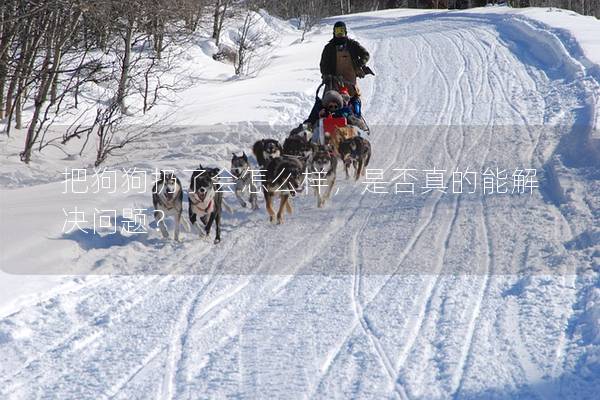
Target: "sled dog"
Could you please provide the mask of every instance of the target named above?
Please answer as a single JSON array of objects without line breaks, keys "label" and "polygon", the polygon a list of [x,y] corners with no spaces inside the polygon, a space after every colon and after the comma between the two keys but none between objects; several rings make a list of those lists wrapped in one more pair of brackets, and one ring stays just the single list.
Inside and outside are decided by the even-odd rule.
[{"label": "sled dog", "polygon": [[295,134],[287,137],[284,142],[283,147],[283,154],[295,156],[310,160],[310,156],[313,154],[313,148],[310,142],[304,135],[300,134]]},{"label": "sled dog", "polygon": [[282,146],[277,140],[273,139],[263,139],[256,142],[253,146],[253,154],[255,155],[257,162],[261,168],[266,168],[269,162],[273,159],[281,157],[283,150]]},{"label": "sled dog", "polygon": [[[305,165],[296,157],[283,156],[285,157],[275,158],[268,164],[265,175],[265,180],[263,183],[263,193],[265,198],[266,208],[271,222],[283,223],[283,216],[284,210],[291,214],[292,210],[290,197],[294,197],[296,193],[302,192],[304,183],[303,178]],[[273,199],[277,194],[280,199],[280,206],[276,215],[273,206]]]},{"label": "sled dog", "polygon": [[[190,222],[198,228],[200,233],[200,237],[210,236],[212,224],[215,223],[216,227],[216,234],[214,242],[216,244],[220,242],[221,226],[220,227],[223,202],[223,193],[219,191],[215,182],[215,178],[220,172],[218,168],[204,168],[200,165],[192,174],[188,191],[189,203],[189,216]],[[199,225],[201,221],[203,226]]]},{"label": "sled dog", "polygon": [[330,198],[336,179],[337,159],[330,146],[318,146],[315,150],[310,166],[311,177],[314,190],[317,197],[317,205],[320,209],[324,205],[326,200]]},{"label": "sled dog", "polygon": [[235,194],[240,203],[241,206],[245,208],[247,203],[242,194],[246,191],[249,193],[249,202],[252,210],[258,209],[258,189],[256,185],[253,181],[253,176],[250,163],[247,156],[244,151],[241,156],[237,156],[234,152],[231,161],[231,173],[235,180]]},{"label": "sled dog", "polygon": [[329,143],[332,147],[333,150],[336,155],[339,155],[339,149],[340,143],[344,141],[352,138],[357,136],[356,131],[352,126],[346,126],[342,127],[337,127],[332,135],[329,136]]},{"label": "sled dog", "polygon": [[[169,216],[175,216],[174,240],[179,240],[179,233],[183,204],[183,189],[180,181],[173,172],[165,171],[160,171],[160,174],[152,189],[152,198],[154,210],[154,218],[164,238],[168,240],[169,234],[164,219]],[[187,225],[186,221],[183,222]]]},{"label": "sled dog", "polygon": [[357,136],[350,139],[345,140],[341,142],[339,147],[340,155],[345,167],[346,179],[349,179],[349,170],[350,166],[353,166],[355,170],[355,180],[359,179],[361,175],[364,175],[366,167],[368,166],[371,156],[371,146],[368,140],[361,137]]}]

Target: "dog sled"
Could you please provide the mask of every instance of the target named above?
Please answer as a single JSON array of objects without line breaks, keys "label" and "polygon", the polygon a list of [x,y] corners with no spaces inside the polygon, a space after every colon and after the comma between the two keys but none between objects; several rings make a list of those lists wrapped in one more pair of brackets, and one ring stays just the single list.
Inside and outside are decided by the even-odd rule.
[{"label": "dog sled", "polygon": [[[350,115],[344,118],[338,117],[333,120],[327,118],[320,115],[325,106],[324,99],[332,86],[332,81],[333,77],[328,76],[323,79],[321,83],[317,88],[315,94],[315,101],[308,117],[303,123],[290,131],[290,136],[301,135],[311,142],[317,144],[324,144],[326,135],[331,135],[334,131],[333,126],[345,127],[350,126],[354,129],[359,136],[370,135],[370,129],[361,111],[361,102],[355,100],[352,105],[348,104],[342,107],[348,110]],[[341,85],[345,82],[351,84],[340,77],[336,77],[335,81]],[[323,88],[323,97],[319,94]],[[353,103],[351,99],[348,103]],[[338,95],[340,93],[334,90]]]},{"label": "dog sled", "polygon": [[[339,153],[338,149],[340,143],[344,140],[350,139],[357,136],[369,135],[368,125],[365,123],[357,123],[357,119],[346,104],[343,108],[347,109],[348,113],[335,115],[332,112],[325,116],[319,116],[312,128],[312,134],[310,141],[317,145],[331,145],[333,151],[337,156]],[[323,92],[323,99],[318,94],[323,86],[327,86],[325,80],[318,88],[316,92],[316,98],[312,113],[318,108],[320,110],[325,106],[324,101],[326,91]]]}]

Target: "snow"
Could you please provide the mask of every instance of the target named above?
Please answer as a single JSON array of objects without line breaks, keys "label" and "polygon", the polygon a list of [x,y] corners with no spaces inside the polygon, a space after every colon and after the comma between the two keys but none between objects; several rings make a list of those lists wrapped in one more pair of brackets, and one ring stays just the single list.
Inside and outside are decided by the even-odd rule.
[{"label": "snow", "polygon": [[583,16],[572,11],[553,8],[528,8],[519,10],[511,10],[509,15],[513,18],[516,16],[521,16],[527,19],[541,22],[554,33],[562,35],[562,42],[565,47],[574,52],[579,52],[581,57],[586,59],[585,66],[597,73],[600,62],[600,44],[597,39],[598,19],[591,16]]},{"label": "snow", "polygon": [[[599,161],[593,147],[598,111],[600,21],[562,10],[489,7],[465,11],[392,10],[344,16],[351,34],[371,51],[375,76],[362,81],[364,112],[372,128],[373,168],[458,169],[537,168],[541,187],[530,195],[445,194],[438,191],[412,196],[364,193],[365,185],[338,178],[340,191],[324,209],[318,209],[312,196],[294,198],[295,211],[282,226],[269,225],[263,209],[255,213],[240,208],[232,195],[225,196],[235,211],[224,216],[223,241],[217,247],[198,239],[194,232],[183,232],[181,243],[161,240],[152,223],[149,235],[61,233],[65,209],[152,207],[149,192],[64,194],[63,168],[84,168],[93,160],[51,152],[36,156],[29,170],[16,161],[20,136],[2,140],[0,154],[4,160],[0,196],[0,267],[0,398],[119,398],[186,398],[201,395],[210,398],[558,398],[595,398],[600,381],[600,286],[598,224],[600,189],[597,179]],[[319,80],[318,61],[335,17],[325,21],[302,41],[289,24],[262,14],[265,24],[279,35],[264,69],[252,78],[234,79],[232,66],[213,61],[211,41],[199,38],[186,51],[179,68],[189,73],[191,85],[145,118],[163,118],[158,131],[106,165],[111,168],[175,168],[185,187],[196,164],[228,167],[231,152],[248,151],[255,140],[269,135],[280,139],[309,112]]]}]

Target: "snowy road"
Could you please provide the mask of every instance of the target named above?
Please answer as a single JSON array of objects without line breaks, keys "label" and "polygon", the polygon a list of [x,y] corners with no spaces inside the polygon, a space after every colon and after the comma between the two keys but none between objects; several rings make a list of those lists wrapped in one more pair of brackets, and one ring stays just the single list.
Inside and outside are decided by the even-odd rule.
[{"label": "snowy road", "polygon": [[446,187],[453,171],[534,168],[541,174],[555,151],[591,116],[586,107],[596,83],[582,75],[585,71],[552,34],[525,20],[507,20],[500,15],[466,14],[413,15],[402,19],[392,14],[357,15],[346,18],[354,33],[371,52],[376,78],[363,84],[365,112],[373,128],[373,167],[387,171],[386,194],[363,193],[365,186],[340,179],[340,191],[324,209],[318,209],[312,196],[301,196],[295,203],[295,213],[281,226],[268,225],[264,211],[225,216],[224,242],[215,248],[186,235],[182,243],[132,242],[124,246],[91,249],[77,261],[82,264],[127,265],[127,271],[171,271],[198,275],[102,276],[81,279],[78,284],[39,303],[28,305],[0,321],[0,398],[374,398],[428,399],[507,398],[592,398],[600,383],[597,362],[585,370],[585,355],[568,328],[581,297],[576,272],[580,260],[565,248],[575,224],[560,212],[553,181],[544,178],[532,195],[484,194],[479,186],[474,193],[452,194],[433,190],[425,194],[394,194],[393,169],[445,170]]}]

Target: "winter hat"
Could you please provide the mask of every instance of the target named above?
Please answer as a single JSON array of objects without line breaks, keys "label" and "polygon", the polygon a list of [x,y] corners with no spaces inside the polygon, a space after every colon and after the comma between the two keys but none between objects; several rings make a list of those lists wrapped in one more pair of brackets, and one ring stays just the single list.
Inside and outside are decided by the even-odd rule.
[{"label": "winter hat", "polygon": [[343,21],[339,21],[334,24],[333,31],[334,38],[335,37],[343,37],[347,36],[347,29],[346,25]]},{"label": "winter hat", "polygon": [[328,90],[324,95],[322,101],[322,103],[326,106],[331,103],[336,103],[340,109],[343,107],[343,99],[341,95],[337,91],[333,90]]},{"label": "winter hat", "polygon": [[344,86],[342,86],[339,90],[339,92],[343,99],[345,105],[346,104],[350,101],[351,96],[350,96],[348,88]]}]

